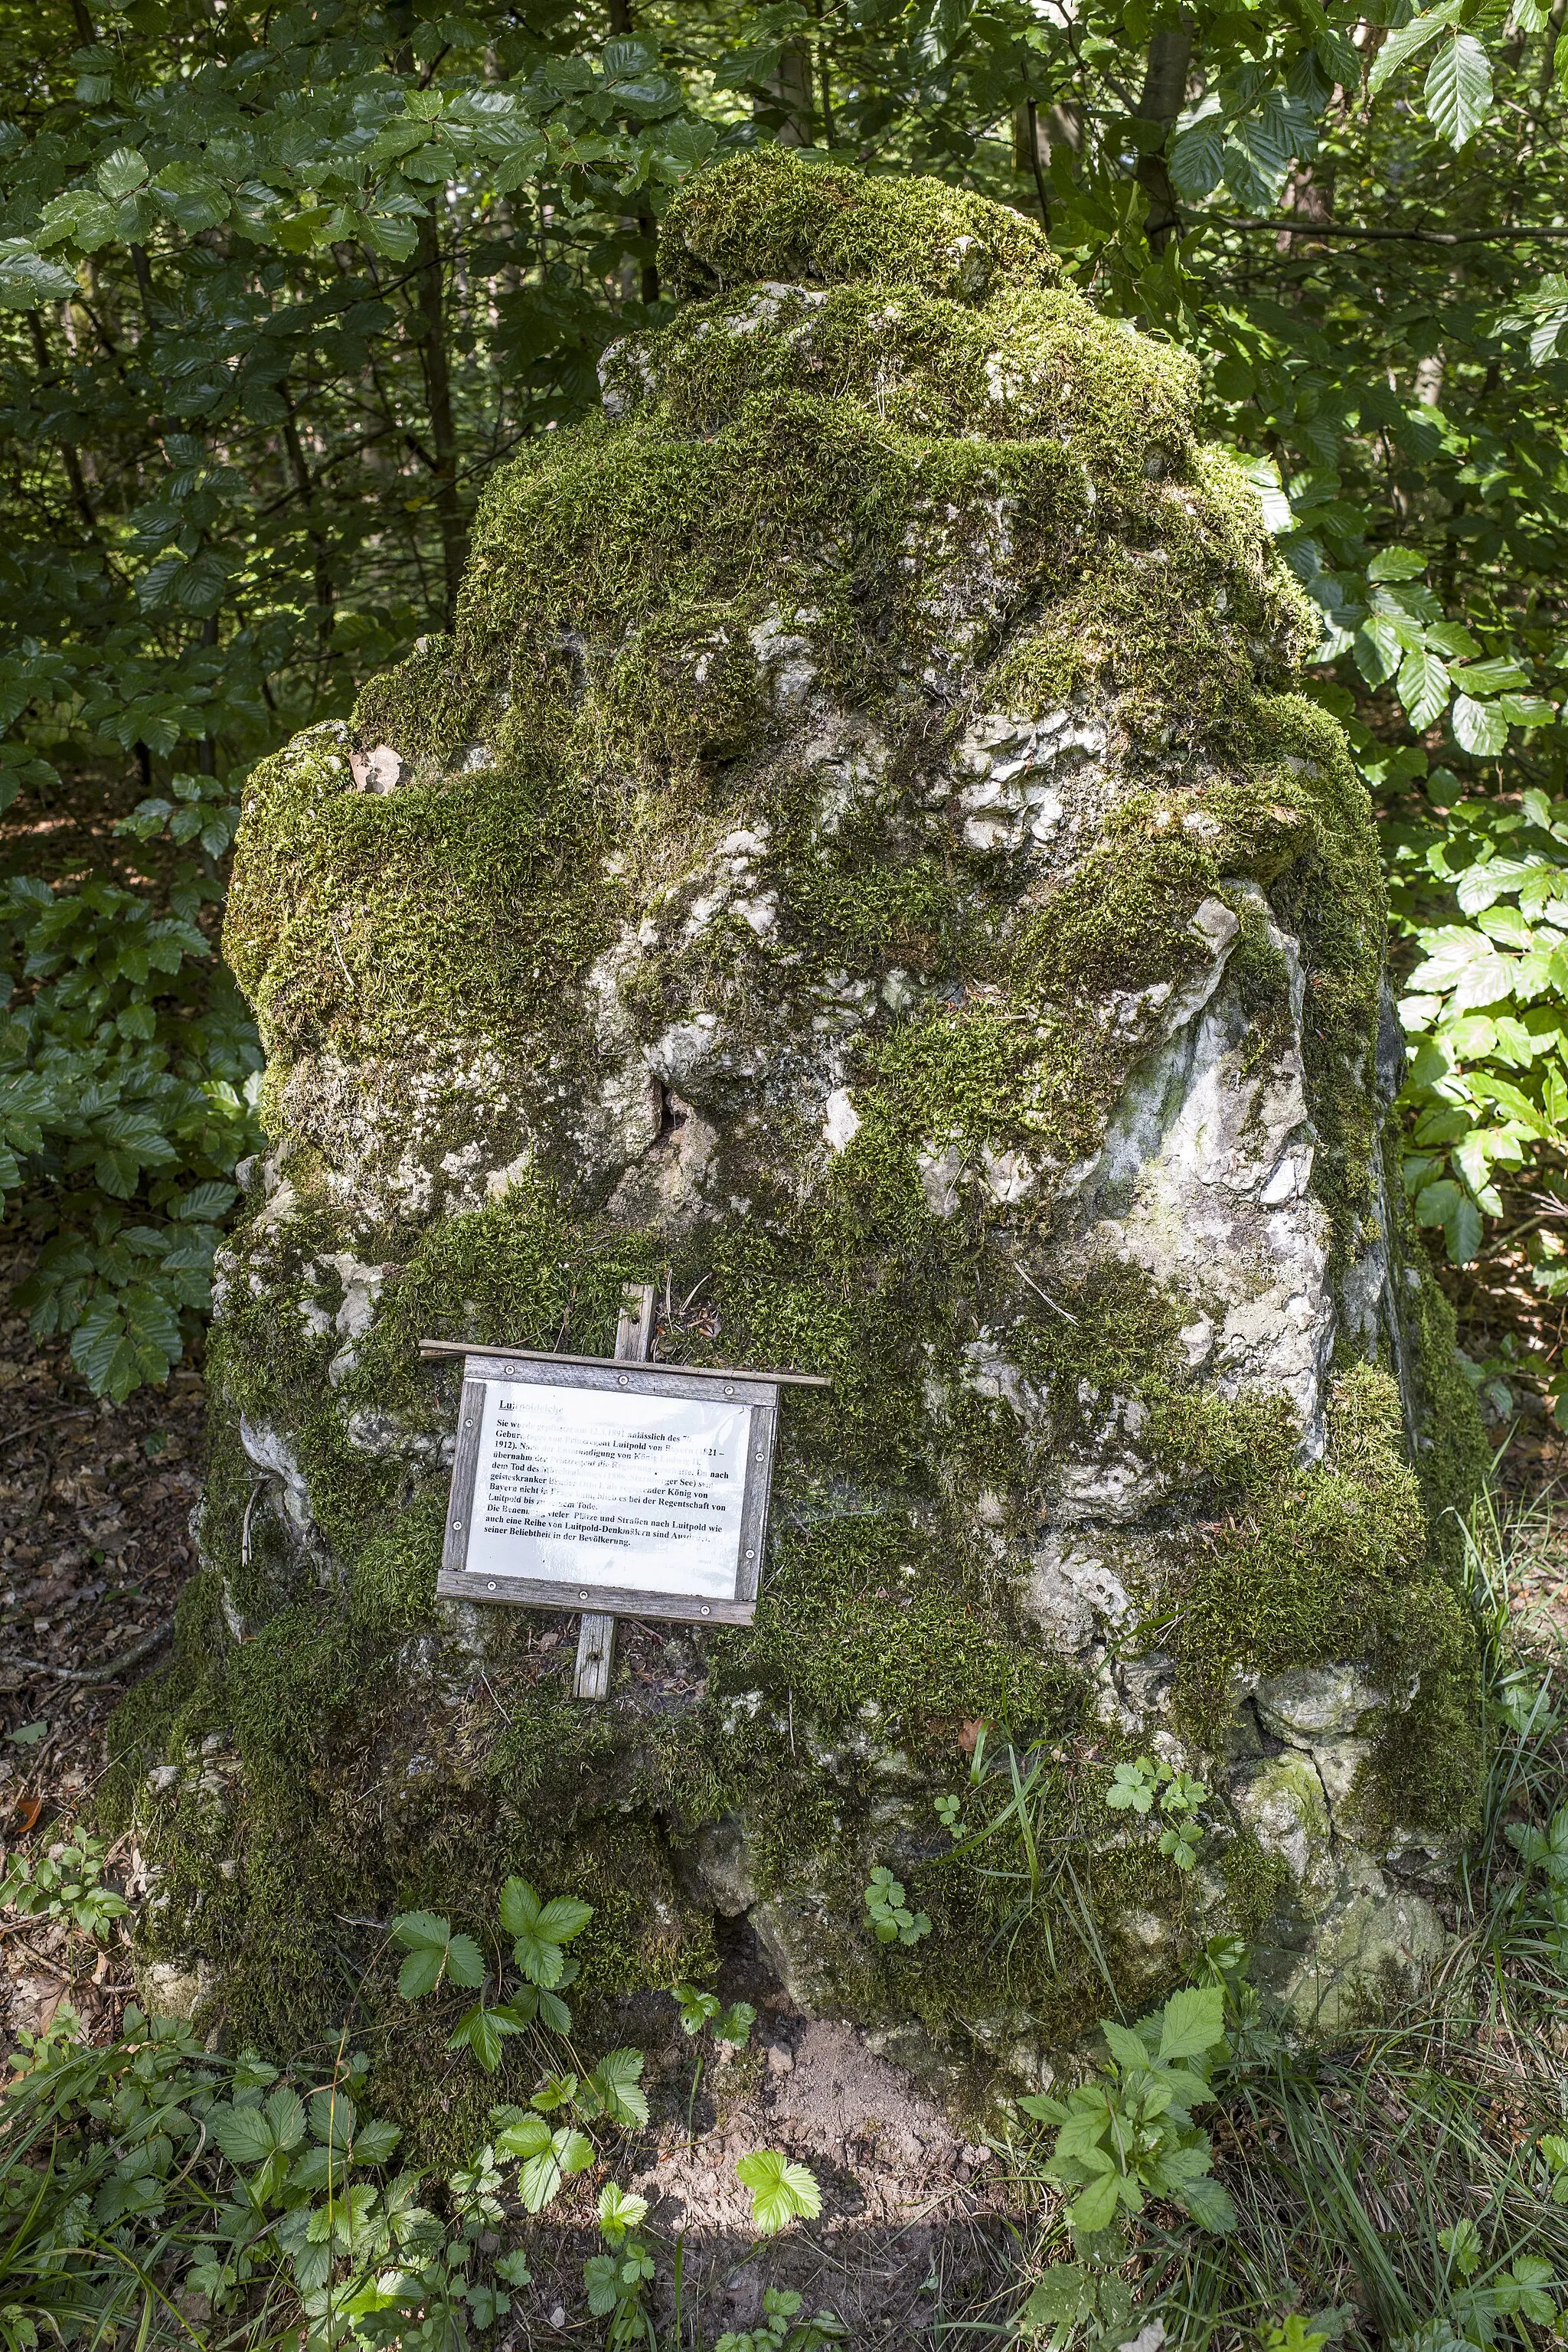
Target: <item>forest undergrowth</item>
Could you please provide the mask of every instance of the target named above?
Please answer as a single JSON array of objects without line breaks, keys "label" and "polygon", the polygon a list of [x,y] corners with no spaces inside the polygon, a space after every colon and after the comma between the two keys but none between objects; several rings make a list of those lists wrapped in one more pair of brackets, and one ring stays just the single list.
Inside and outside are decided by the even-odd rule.
[{"label": "forest undergrowth", "polygon": [[[72,2345],[474,2347],[640,2345],[669,2352],[815,2352],[817,2346],[1156,2345],[1300,2352],[1332,2345],[1414,2352],[1545,2345],[1568,2332],[1568,1671],[1553,1570],[1562,1561],[1550,1496],[1525,1501],[1498,1484],[1466,1528],[1466,1586],[1484,1646],[1489,1762],[1484,1814],[1448,1906],[1447,1958],[1418,1997],[1343,2047],[1314,2051],[1287,2044],[1259,2009],[1239,1949],[1213,1946],[1187,1988],[1141,2025],[1111,2019],[1070,2110],[1027,2099],[942,2170],[865,2137],[834,2168],[800,2161],[773,2069],[810,2058],[798,2021],[757,1972],[664,1996],[695,2071],[645,2074],[642,2051],[579,2049],[563,2000],[582,1906],[516,1895],[495,1932],[514,1941],[512,2011],[540,2085],[526,2105],[497,2105],[489,2141],[449,2175],[403,2168],[395,2127],[362,2110],[370,2055],[350,2016],[338,2041],[279,2067],[137,2009],[126,1960],[130,1916],[146,1893],[134,1855],[91,1833],[92,1724],[56,1735],[83,1687],[56,1681],[47,1711],[8,1737],[0,1941],[13,1998],[11,2079],[0,2101],[0,2343],[10,2352]],[[467,1934],[416,1914],[391,1925],[412,2000],[432,1976],[473,1983],[479,1957]],[[1114,2152],[1105,2199],[1072,2150],[1087,2131]]]}]

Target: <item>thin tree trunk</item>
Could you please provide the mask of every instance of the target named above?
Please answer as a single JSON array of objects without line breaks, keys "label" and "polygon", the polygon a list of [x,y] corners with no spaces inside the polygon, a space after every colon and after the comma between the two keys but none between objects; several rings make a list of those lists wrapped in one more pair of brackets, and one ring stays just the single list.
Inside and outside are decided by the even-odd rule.
[{"label": "thin tree trunk", "polygon": [[[99,525],[74,445],[63,439],[58,445],[73,500],[89,532],[96,539],[100,538]],[[40,313],[35,310],[27,314],[35,357],[43,382],[47,384],[54,382],[54,373]]]},{"label": "thin tree trunk", "polygon": [[312,554],[314,592],[318,615],[318,639],[324,645],[331,635],[334,592],[326,542],[319,526],[315,488],[299,436],[296,413],[285,379],[278,386],[285,412],[283,440],[289,467],[297,493],[304,507]]},{"label": "thin tree trunk", "polygon": [[442,547],[447,628],[453,624],[466,552],[466,539],[458,492],[457,451],[447,344],[442,260],[436,220],[428,214],[420,219],[418,254],[418,302],[425,332],[419,345],[432,440],[437,510]]},{"label": "thin tree trunk", "polygon": [[776,134],[779,145],[798,148],[812,146],[815,136],[813,85],[813,59],[808,43],[798,39],[788,42],[781,49],[777,69],[765,84],[783,117]]},{"label": "thin tree trunk", "polygon": [[151,345],[155,333],[155,324],[153,312],[153,291],[149,260],[145,248],[139,243],[132,242],[129,248],[132,257],[142,304],[145,326],[145,340]]},{"label": "thin tree trunk", "polygon": [[1138,119],[1161,125],[1164,134],[1156,152],[1140,156],[1135,177],[1149,201],[1145,232],[1150,246],[1158,252],[1179,224],[1179,207],[1165,161],[1170,134],[1184,105],[1194,46],[1192,18],[1184,12],[1175,24],[1158,28],[1151,37],[1145,80],[1137,110]]},{"label": "thin tree trunk", "polygon": [[1037,101],[1030,95],[1015,110],[1014,131],[1014,165],[1016,171],[1029,170],[1033,179],[1043,225],[1048,236],[1051,225],[1048,194],[1044,176]]},{"label": "thin tree trunk", "polygon": [[[209,779],[216,776],[216,741],[209,730],[197,740],[197,765],[199,774]],[[218,616],[215,614],[205,618],[201,635],[201,643],[205,649],[215,647],[218,641]],[[208,856],[205,860],[209,869],[216,874],[216,863]]]},{"label": "thin tree trunk", "polygon": [[824,147],[831,149],[835,142],[829,63],[826,41],[822,29],[822,12],[821,0],[812,0],[812,12],[817,23],[816,61],[822,114]]},{"label": "thin tree trunk", "polygon": [[[631,37],[637,30],[631,0],[608,0],[608,16],[612,32],[618,37]],[[656,259],[651,253],[643,260],[641,271],[641,299],[646,306],[659,299],[659,284]],[[641,211],[635,216],[639,239],[651,247],[656,235],[656,223],[650,212]]]}]

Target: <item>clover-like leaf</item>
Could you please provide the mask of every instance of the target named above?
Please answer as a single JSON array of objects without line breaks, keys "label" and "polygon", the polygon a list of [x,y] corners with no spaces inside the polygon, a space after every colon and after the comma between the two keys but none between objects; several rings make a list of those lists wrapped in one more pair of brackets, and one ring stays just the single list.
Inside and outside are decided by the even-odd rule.
[{"label": "clover-like leaf", "polygon": [[607,2053],[587,2077],[584,2086],[592,2102],[609,2120],[628,2126],[642,2127],[648,2120],[647,2099],[639,2083],[645,2063],[643,2052],[626,2046]]},{"label": "clover-like leaf", "polygon": [[760,2235],[773,2235],[795,2219],[813,2219],[821,2211],[821,2193],[815,2177],[807,2168],[775,2150],[760,2149],[737,2160],[736,2176],[752,2195],[753,2222]]},{"label": "clover-like leaf", "polygon": [[433,1991],[445,1977],[459,1987],[476,1988],[483,1983],[486,1972],[483,1958],[476,1943],[466,1935],[453,1933],[448,1920],[427,1913],[416,1912],[399,1915],[392,1921],[391,1935],[408,1952],[399,1972],[398,1990],[405,2000],[416,2000]]}]

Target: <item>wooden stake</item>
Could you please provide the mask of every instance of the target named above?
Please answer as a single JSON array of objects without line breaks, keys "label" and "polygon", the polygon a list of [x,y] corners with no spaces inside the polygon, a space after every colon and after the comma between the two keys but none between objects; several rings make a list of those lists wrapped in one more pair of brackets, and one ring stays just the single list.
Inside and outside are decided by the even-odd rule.
[{"label": "wooden stake", "polygon": [[[612,1615],[585,1612],[581,1618],[574,1690],[576,1697],[599,1701],[607,1696],[613,1663],[616,1620]],[[656,1292],[653,1285],[626,1285],[624,1291],[614,1350],[615,1360],[647,1362],[651,1344]]]}]

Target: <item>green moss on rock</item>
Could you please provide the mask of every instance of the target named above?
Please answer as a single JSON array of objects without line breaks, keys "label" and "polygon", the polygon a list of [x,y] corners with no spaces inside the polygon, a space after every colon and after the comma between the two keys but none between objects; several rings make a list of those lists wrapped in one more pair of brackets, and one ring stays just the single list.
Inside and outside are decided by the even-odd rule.
[{"label": "green moss on rock", "polygon": [[[665,223],[671,323],[606,355],[605,414],[539,442],[489,485],[453,628],[366,688],[351,727],[312,730],[248,787],[226,942],[267,1038],[271,1151],[228,1252],[210,1360],[215,1433],[199,1585],[170,1672],[121,1717],[115,1803],[163,1869],[153,1940],[210,1959],[239,2029],[280,2048],[362,2001],[406,2092],[429,2049],[394,2000],[374,1922],[416,1903],[479,1927],[509,1871],[594,1902],[583,1989],[589,2005],[711,1965],[713,1909],[735,1889],[785,1977],[854,2014],[1000,2053],[1068,2042],[1112,2000],[1146,2006],[1220,1926],[1266,1937],[1294,1899],[1245,1803],[1263,1737],[1237,1700],[1268,1678],[1356,1661],[1385,1695],[1364,1775],[1329,1842],[1460,1818],[1474,1769],[1474,1661],[1432,1522],[1474,1474],[1474,1442],[1428,1291],[1394,1295],[1420,1344],[1395,1364],[1386,1293],[1404,1245],[1387,1210],[1374,1070],[1384,916],[1371,812],[1332,721],[1292,694],[1309,616],[1235,467],[1194,441],[1192,366],[1065,290],[1033,226],[966,193],[757,153],[694,178]],[[576,1706],[542,1613],[443,1610],[434,1596],[458,1372],[420,1365],[423,1337],[605,1353],[626,1282],[658,1286],[663,1360],[817,1370],[833,1384],[785,1402],[766,1577],[752,1628],[647,1636],[605,1709]],[[1158,1738],[1215,1787],[1205,1869],[1190,1879],[1102,1802],[1110,1764]],[[981,1721],[1018,1766],[1042,1880],[1000,1778],[972,1801],[993,1827],[975,1849],[938,1832],[931,1796],[968,1788],[959,1741]],[[874,1944],[860,1894],[875,1862],[894,1864],[934,1922],[915,1953]],[[1277,1364],[1265,1324],[1311,1326]],[[1070,1545],[1094,1554],[1084,1590],[1063,1587]]]},{"label": "green moss on rock", "polygon": [[755,281],[833,283],[865,278],[957,299],[975,299],[1002,285],[1048,289],[1059,274],[1048,244],[1037,226],[1003,206],[932,180],[874,179],[841,167],[805,163],[784,150],[763,148],[699,174],[677,197],[661,223],[659,262],[662,281],[678,299],[700,298],[720,288]]}]

